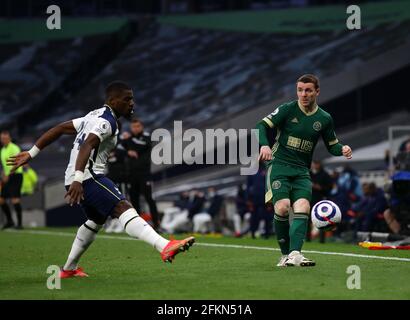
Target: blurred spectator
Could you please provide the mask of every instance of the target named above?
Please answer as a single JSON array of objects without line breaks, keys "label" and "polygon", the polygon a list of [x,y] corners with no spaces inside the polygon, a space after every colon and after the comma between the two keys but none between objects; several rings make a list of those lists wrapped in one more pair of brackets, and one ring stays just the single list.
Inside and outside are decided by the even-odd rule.
[{"label": "blurred spectator", "polygon": [[244,216],[248,210],[246,195],[246,192],[242,184],[239,184],[237,187],[237,194],[235,200],[237,211],[241,218],[243,219]]},{"label": "blurred spectator", "polygon": [[0,140],[2,147],[0,150],[1,163],[2,167],[1,182],[2,186],[1,190],[0,201],[1,208],[7,219],[6,223],[3,227],[3,229],[9,228],[15,226],[11,215],[11,211],[7,201],[9,198],[16,212],[17,218],[17,229],[22,229],[22,209],[20,201],[21,195],[21,189],[23,177],[23,167],[18,168],[12,175],[11,172],[12,167],[7,164],[7,159],[17,154],[21,151],[20,147],[13,143],[9,131],[5,130],[0,133]]},{"label": "blurred spectator", "polygon": [[257,232],[261,221],[264,221],[264,232],[263,237],[268,238],[272,234],[273,224],[273,211],[268,211],[265,205],[265,190],[266,170],[263,164],[260,164],[258,171],[255,175],[248,176],[247,183],[247,199],[252,202],[251,219],[251,224],[250,229],[252,238],[255,238]]},{"label": "blurred spectator", "polygon": [[203,192],[199,191],[193,191],[193,197],[191,201],[190,202],[188,209],[189,215],[188,213],[188,218],[192,220],[194,217],[196,215],[203,210],[203,209],[205,202],[205,195]]},{"label": "blurred spectator", "polygon": [[319,160],[313,160],[310,172],[311,177],[312,181],[312,207],[318,202],[322,200],[327,199],[331,190],[333,185],[333,181],[330,175],[323,169],[322,164]]},{"label": "blurred spectator", "polygon": [[384,211],[384,217],[387,224],[392,232],[396,234],[410,235],[410,171],[402,171],[395,173],[392,177],[392,183],[388,191],[390,195],[389,208]]},{"label": "blurred spectator", "polygon": [[[208,204],[203,212],[196,213],[193,217],[193,231],[196,232],[206,233],[210,231],[209,226],[214,218],[218,215],[223,205],[224,198],[216,192],[215,188],[209,188],[207,196],[208,200],[207,202]],[[212,232],[214,229],[212,226]]]},{"label": "blurred spectator", "polygon": [[[128,195],[127,184],[129,181],[129,176],[130,172],[128,164],[126,160],[127,152],[123,144],[124,140],[128,139],[132,135],[128,132],[124,130],[119,136],[117,144],[115,148],[111,152],[109,156],[108,163],[108,168],[107,177],[111,179],[118,187],[124,195]],[[124,231],[118,219],[114,219],[109,217],[106,222],[104,226],[105,232],[110,233],[120,233]]]},{"label": "blurred spectator", "polygon": [[253,206],[247,199],[247,195],[245,190],[242,184],[238,185],[237,193],[235,201],[237,212],[238,217],[239,215],[239,219],[236,218],[234,222],[234,230],[235,228],[234,235],[237,237],[247,234],[250,230],[250,224],[251,214],[249,209]]},{"label": "blurred spectator", "polygon": [[24,196],[32,195],[34,192],[37,185],[38,180],[38,176],[34,169],[30,167],[28,163],[27,163],[23,165],[23,180],[21,190],[21,194]]},{"label": "blurred spectator", "polygon": [[349,210],[351,210],[353,204],[358,202],[361,198],[363,194],[358,174],[354,170],[347,166],[345,166],[339,175],[335,175],[336,181],[333,185],[332,189],[329,196],[331,200],[337,203],[342,213],[343,218],[349,218]]},{"label": "blurred spectator", "polygon": [[345,192],[350,202],[354,203],[359,201],[363,195],[363,192],[361,186],[359,177],[356,171],[349,167],[350,166],[345,166],[343,171],[339,177],[337,182],[340,189]]},{"label": "blurred spectator", "polygon": [[[311,208],[318,202],[322,200],[327,199],[329,195],[333,185],[333,181],[331,177],[323,168],[322,164],[320,160],[313,160],[311,166],[310,174],[312,182],[312,193]],[[309,229],[307,233],[307,240],[310,241],[311,235],[311,222],[309,219]],[[324,243],[325,237],[325,233],[322,229],[320,232],[320,242]]]},{"label": "blurred spectator", "polygon": [[164,212],[164,216],[161,223],[161,227],[168,233],[173,233],[179,231],[183,229],[187,229],[189,223],[194,217],[197,214],[202,210],[205,202],[205,197],[203,192],[194,190],[190,193],[189,200],[183,199],[185,197],[185,193],[181,196],[181,200],[180,205],[183,207],[176,206],[172,208],[167,208]]},{"label": "blurred spectator", "polygon": [[129,193],[131,202],[137,211],[137,212],[141,213],[140,196],[143,195],[149,207],[150,212],[154,229],[158,229],[159,225],[159,219],[157,207],[152,195],[151,162],[151,154],[152,144],[150,134],[144,131],[144,125],[141,120],[136,118],[132,119],[130,128],[131,136],[123,141],[123,145],[128,155],[130,174],[130,188]]},{"label": "blurred spectator", "polygon": [[120,134],[116,147],[111,152],[108,161],[108,170],[107,177],[111,179],[120,188],[123,193],[127,194],[126,185],[129,181],[130,170],[126,160],[127,152],[124,145],[124,141],[132,135],[129,132],[125,131]]},{"label": "blurred spectator", "polygon": [[174,233],[177,228],[181,225],[185,224],[189,221],[188,218],[189,194],[186,190],[180,194],[180,198],[174,202],[174,206],[165,209],[163,217],[161,221],[160,225],[163,230],[168,233]]},{"label": "blurred spectator", "polygon": [[390,194],[389,207],[384,212],[384,218],[390,229],[393,233],[398,234],[410,235],[410,139],[405,140],[399,148],[399,152],[395,160],[395,167],[396,171],[391,178],[392,182],[388,190],[389,196]]},{"label": "blurred spectator", "polygon": [[401,153],[399,152],[404,152],[409,150],[408,147],[409,149],[408,145],[410,142],[410,138],[408,138],[405,140],[400,144],[398,152]]},{"label": "blurred spectator", "polygon": [[354,223],[355,227],[355,231],[374,231],[376,224],[378,221],[378,215],[383,213],[387,207],[387,202],[384,193],[382,189],[376,187],[375,183],[363,183],[363,196],[361,200],[357,204],[353,206],[353,210],[355,213]]},{"label": "blurred spectator", "polygon": [[395,160],[396,164],[396,170],[401,171],[410,171],[410,141],[409,141],[404,144],[404,148],[398,153]]},{"label": "blurred spectator", "polygon": [[384,159],[384,169],[386,170],[390,169],[389,168],[390,162],[389,164],[390,158],[390,150],[388,149],[385,150]]}]

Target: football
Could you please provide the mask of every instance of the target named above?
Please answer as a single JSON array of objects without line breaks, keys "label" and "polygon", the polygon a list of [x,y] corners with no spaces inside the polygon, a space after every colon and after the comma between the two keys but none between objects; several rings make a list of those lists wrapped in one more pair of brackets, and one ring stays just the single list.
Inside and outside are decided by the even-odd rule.
[{"label": "football", "polygon": [[321,229],[330,229],[335,228],[336,224],[340,223],[342,217],[340,209],[337,204],[331,201],[327,200],[322,200],[315,204],[312,209],[311,213],[311,217],[312,223],[316,228]]}]

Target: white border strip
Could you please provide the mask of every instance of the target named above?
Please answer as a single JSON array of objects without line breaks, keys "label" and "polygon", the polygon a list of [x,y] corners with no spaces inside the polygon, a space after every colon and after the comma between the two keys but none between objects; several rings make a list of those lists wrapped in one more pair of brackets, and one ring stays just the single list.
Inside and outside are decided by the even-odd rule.
[{"label": "white border strip", "polygon": [[[389,257],[359,254],[347,253],[331,252],[321,251],[307,250],[303,250],[303,253],[307,253],[329,255],[345,256],[359,258],[390,260],[410,262],[410,258]],[[196,246],[218,247],[223,248],[251,249],[255,250],[276,251],[280,251],[280,248],[262,247],[255,246],[237,245],[225,244],[203,243],[195,243]],[[19,233],[36,234],[41,235],[64,236],[73,237],[76,235],[73,233],[48,231],[34,230],[5,230],[6,232]],[[98,238],[105,239],[126,240],[130,240],[134,241],[138,239],[136,239],[126,236],[115,236],[98,234]]]}]

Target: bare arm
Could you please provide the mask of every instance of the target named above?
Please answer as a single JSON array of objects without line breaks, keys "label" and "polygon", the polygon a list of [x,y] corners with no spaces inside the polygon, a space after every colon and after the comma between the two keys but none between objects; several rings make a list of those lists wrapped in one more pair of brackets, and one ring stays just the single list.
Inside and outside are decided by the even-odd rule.
[{"label": "bare arm", "polygon": [[84,172],[87,163],[93,149],[97,150],[100,143],[98,136],[92,133],[90,133],[84,142],[81,146],[76,160],[75,168],[76,172],[78,170]]},{"label": "bare arm", "polygon": [[56,126],[50,129],[46,132],[37,140],[35,144],[40,150],[44,148],[55,141],[63,135],[73,135],[77,134],[77,132],[74,126],[73,121],[70,120],[59,124]]},{"label": "bare arm", "polygon": [[[70,120],[59,124],[46,132],[37,140],[33,148],[37,148],[38,151],[44,148],[56,140],[63,135],[73,135],[77,133],[77,132],[74,126],[73,121]],[[18,154],[7,159],[7,164],[13,166],[10,173],[14,173],[16,169],[28,162],[33,158],[29,151],[23,151]]]}]

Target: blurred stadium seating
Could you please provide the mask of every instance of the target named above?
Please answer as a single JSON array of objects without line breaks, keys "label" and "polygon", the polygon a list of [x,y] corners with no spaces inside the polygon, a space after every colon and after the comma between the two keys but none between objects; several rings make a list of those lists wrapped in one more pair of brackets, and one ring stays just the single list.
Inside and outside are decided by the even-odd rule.
[{"label": "blurred stadium seating", "polygon": [[[184,128],[193,127],[202,129],[219,127],[252,128],[258,119],[269,112],[281,102],[294,98],[294,80],[302,73],[315,73],[323,80],[320,100],[333,115],[340,137],[356,147],[364,147],[387,139],[386,125],[399,124],[409,118],[407,113],[401,113],[402,109],[408,108],[399,89],[409,69],[410,21],[406,9],[409,5],[396,1],[369,5],[372,17],[358,33],[345,28],[345,10],[340,15],[340,7],[290,9],[279,13],[274,10],[247,12],[219,13],[215,15],[171,16],[160,17],[132,16],[115,19],[70,19],[68,28],[59,36],[39,29],[38,22],[26,21],[36,32],[6,32],[0,43],[0,126],[11,129],[15,138],[23,147],[29,147],[40,133],[55,124],[81,115],[101,105],[104,87],[113,80],[120,79],[129,83],[134,89],[138,115],[149,129],[172,128],[174,120],[183,120]],[[155,168],[157,183],[157,196],[172,195],[184,189],[201,188],[216,184],[228,194],[245,178],[238,176],[238,167],[206,167],[199,173],[185,166],[181,168]],[[39,156],[36,166],[43,180],[61,180],[72,139],[62,139]],[[378,169],[384,160],[378,157],[376,162],[357,163],[359,170]],[[397,95],[376,95],[384,84],[397,88]],[[328,154],[321,144],[315,155],[323,160]],[[4,27],[4,21],[0,21],[0,29]],[[329,163],[334,166],[341,163]]]},{"label": "blurred stadium seating", "polygon": [[[171,127],[174,120],[183,119],[186,125],[198,127],[229,117],[236,113],[271,101],[273,97],[284,96],[285,87],[294,82],[294,75],[297,70],[313,70],[322,77],[330,76],[349,69],[353,69],[364,62],[406,42],[410,33],[410,20],[391,24],[378,26],[359,33],[352,33],[348,31],[339,31],[300,35],[296,34],[261,34],[179,28],[169,25],[154,23],[150,25],[144,33],[129,44],[124,51],[82,90],[66,104],[52,112],[60,117],[66,112],[81,108],[83,112],[91,109],[100,103],[104,85],[116,78],[120,78],[130,83],[135,89],[135,93],[139,116],[144,119],[148,127]],[[387,39],[378,35],[387,33],[395,35]],[[40,123],[37,127],[42,130],[45,126]]]},{"label": "blurred stadium seating", "polygon": [[78,38],[29,43],[8,45],[9,51],[1,51],[0,62],[0,85],[1,89],[0,96],[0,111],[3,115],[0,121],[0,125],[5,123],[9,123],[18,116],[29,110],[35,105],[42,102],[45,96],[60,86],[62,81],[70,75],[81,62],[89,56],[96,52],[107,39],[106,35],[83,38]]}]

